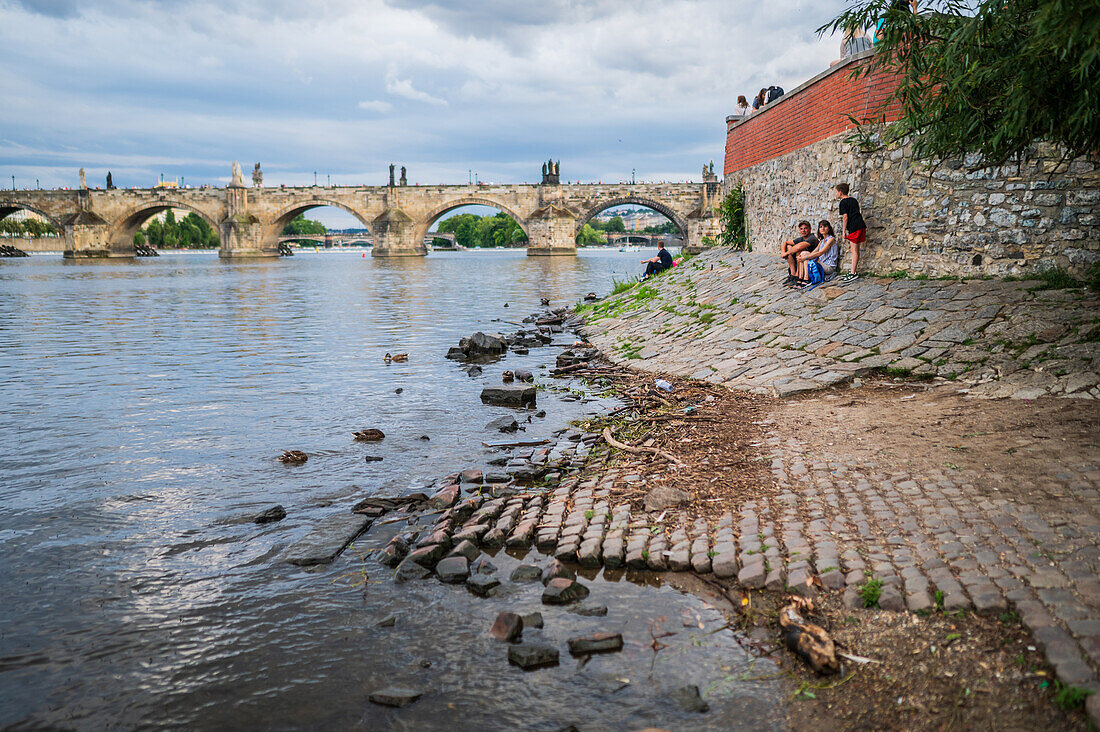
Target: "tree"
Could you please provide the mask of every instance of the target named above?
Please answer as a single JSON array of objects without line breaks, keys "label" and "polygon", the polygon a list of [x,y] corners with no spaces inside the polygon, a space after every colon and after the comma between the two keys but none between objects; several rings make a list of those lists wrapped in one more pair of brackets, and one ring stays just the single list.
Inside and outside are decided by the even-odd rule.
[{"label": "tree", "polygon": [[[888,143],[909,138],[916,158],[934,160],[978,154],[980,166],[1001,164],[1026,153],[1038,139],[1063,146],[1068,157],[1100,153],[1100,0],[926,0],[919,14],[891,9],[892,0],[859,0],[817,32],[871,28],[883,17],[882,35],[870,60],[853,72],[860,77],[880,71],[898,74],[900,80],[891,100],[901,104],[901,118],[884,129],[881,141]],[[873,145],[875,110],[871,110],[857,131],[857,140]]]},{"label": "tree", "polygon": [[528,238],[514,218],[503,212],[499,212],[492,216],[481,217],[468,213],[458,214],[440,222],[437,228],[439,232],[454,233],[457,244],[466,247],[508,247],[522,245]]},{"label": "tree", "polygon": [[723,246],[740,249],[747,248],[748,241],[744,213],[744,195],[742,187],[739,185],[731,189],[718,208],[718,214],[721,231],[717,241]]},{"label": "tree", "polygon": [[609,220],[605,228],[606,231],[613,233],[624,233],[626,229],[624,221],[621,216],[617,215]]},{"label": "tree", "polygon": [[587,222],[582,228],[576,237],[576,244],[581,247],[590,246],[597,246],[605,243],[605,237]]},{"label": "tree", "polygon": [[192,249],[215,248],[219,246],[219,238],[215,230],[206,220],[194,213],[190,213],[181,220],[177,220],[173,210],[169,209],[164,218],[163,222],[155,218],[149,221],[143,229],[135,233],[133,241],[137,245],[147,244],[158,249],[164,248],[169,249],[175,248]]},{"label": "tree", "polygon": [[323,236],[327,233],[327,229],[321,222],[313,220],[306,219],[303,214],[299,214],[286,225],[282,232],[282,236]]}]

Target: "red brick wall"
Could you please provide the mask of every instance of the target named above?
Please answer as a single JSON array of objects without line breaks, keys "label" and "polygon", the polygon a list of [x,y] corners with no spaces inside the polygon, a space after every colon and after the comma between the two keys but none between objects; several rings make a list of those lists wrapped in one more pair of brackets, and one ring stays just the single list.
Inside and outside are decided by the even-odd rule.
[{"label": "red brick wall", "polygon": [[820,77],[791,92],[740,122],[728,122],[724,169],[725,175],[789,153],[854,127],[848,115],[863,120],[873,114],[877,121],[890,121],[898,119],[900,107],[895,100],[883,111],[882,106],[896,88],[897,75],[879,72],[857,79],[851,79],[851,71],[869,60],[860,58],[845,64],[838,64]]}]

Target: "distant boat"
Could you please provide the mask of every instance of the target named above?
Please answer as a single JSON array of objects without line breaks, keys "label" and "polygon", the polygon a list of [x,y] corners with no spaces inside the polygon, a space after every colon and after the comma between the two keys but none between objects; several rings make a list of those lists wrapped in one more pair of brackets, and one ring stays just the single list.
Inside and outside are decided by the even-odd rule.
[{"label": "distant boat", "polygon": [[641,247],[636,245],[624,245],[617,250],[620,252],[636,252],[641,251]]}]

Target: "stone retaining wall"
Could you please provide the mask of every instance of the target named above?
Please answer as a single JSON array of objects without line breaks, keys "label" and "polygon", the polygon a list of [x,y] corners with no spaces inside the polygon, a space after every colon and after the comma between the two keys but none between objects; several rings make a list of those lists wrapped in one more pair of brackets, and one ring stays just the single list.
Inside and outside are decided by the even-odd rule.
[{"label": "stone retaining wall", "polygon": [[853,80],[848,71],[871,56],[869,52],[826,71],[749,118],[728,117],[724,191],[741,183],[746,193],[746,224],[754,249],[777,250],[780,242],[796,235],[797,221],[828,219],[839,228],[838,204],[832,191],[837,182],[848,181],[867,221],[869,242],[861,252],[861,269],[884,274],[899,270],[936,276],[987,276],[1026,275],[1058,266],[1081,278],[1092,263],[1100,260],[1100,158],[1063,161],[1059,149],[1039,144],[1021,163],[973,170],[978,158],[948,160],[934,166],[913,160],[910,144],[867,153],[847,142],[853,126],[849,116],[862,120],[874,113],[892,79],[881,74]]}]

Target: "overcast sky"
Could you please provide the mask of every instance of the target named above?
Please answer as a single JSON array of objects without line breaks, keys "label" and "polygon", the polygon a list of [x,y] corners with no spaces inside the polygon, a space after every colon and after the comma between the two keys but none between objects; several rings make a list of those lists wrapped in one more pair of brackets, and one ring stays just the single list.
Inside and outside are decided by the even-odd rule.
[{"label": "overcast sky", "polygon": [[639,180],[698,180],[702,164],[713,160],[720,173],[725,119],[738,95],[775,83],[790,89],[826,67],[837,55],[839,40],[816,37],[814,30],[841,9],[841,0],[535,0],[331,0],[0,0],[0,174],[20,185],[77,186],[77,168],[85,167],[90,185],[100,185],[108,169],[119,186],[150,186],[161,174],[193,184],[225,184],[235,158],[247,172],[259,160],[271,185],[325,183],[384,184],[389,162],[407,166],[410,183],[466,182],[471,170],[483,182],[537,182],[543,159],[560,159],[562,180],[598,181]]}]

